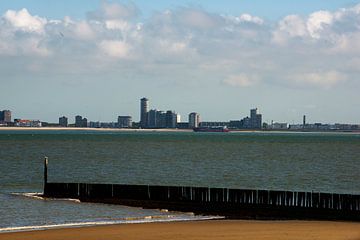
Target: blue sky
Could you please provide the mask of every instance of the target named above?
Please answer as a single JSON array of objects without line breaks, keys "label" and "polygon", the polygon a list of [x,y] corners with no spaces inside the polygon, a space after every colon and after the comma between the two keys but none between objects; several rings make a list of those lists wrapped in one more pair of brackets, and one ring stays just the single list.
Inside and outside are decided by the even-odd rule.
[{"label": "blue sky", "polygon": [[136,121],[139,116],[139,99],[144,96],[150,98],[150,107],[162,110],[172,109],[181,114],[183,120],[187,121],[187,114],[193,111],[199,112],[203,120],[236,120],[249,115],[249,108],[258,107],[263,114],[265,121],[300,123],[303,115],[307,114],[309,122],[344,123],[360,123],[360,99],[359,95],[360,83],[360,2],[335,0],[323,1],[259,1],[109,1],[79,0],[75,1],[14,0],[0,2],[0,84],[2,92],[0,96],[0,109],[12,109],[14,117],[55,121],[62,115],[68,116],[71,122],[76,114],[80,114],[94,121],[116,121],[117,115],[132,115]]},{"label": "blue sky", "polygon": [[[305,0],[299,1],[279,0],[275,1],[257,0],[248,1],[238,0],[225,0],[221,1],[213,0],[199,0],[195,1],[173,0],[158,0],[154,1],[144,0],[136,1],[110,1],[113,2],[126,3],[131,2],[135,3],[141,11],[143,16],[148,17],[155,11],[176,8],[180,6],[199,6],[211,12],[236,15],[244,12],[270,19],[277,19],[292,13],[305,15],[318,10],[326,10],[333,11],[339,8],[355,5],[357,1],[341,0]],[[62,18],[65,14],[76,18],[84,18],[87,12],[96,9],[100,6],[101,1],[97,0],[65,0],[61,1],[35,0],[13,0],[9,1],[0,1],[0,11],[3,12],[9,9],[16,9],[27,8],[31,13],[54,18]]]}]

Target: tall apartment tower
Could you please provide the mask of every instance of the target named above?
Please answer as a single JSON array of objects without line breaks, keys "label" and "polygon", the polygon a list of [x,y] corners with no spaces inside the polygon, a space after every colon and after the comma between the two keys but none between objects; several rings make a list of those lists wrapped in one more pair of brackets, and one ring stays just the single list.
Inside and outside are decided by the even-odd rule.
[{"label": "tall apartment tower", "polygon": [[63,116],[59,118],[59,125],[62,127],[67,127],[68,125],[68,118],[64,116]]},{"label": "tall apartment tower", "polygon": [[259,111],[256,107],[255,109],[251,109],[250,112],[250,118],[251,128],[254,129],[261,129],[262,127],[262,116],[259,112]]},{"label": "tall apartment tower", "polygon": [[10,123],[11,121],[11,111],[9,110],[2,110],[4,111],[0,111],[0,122]]},{"label": "tall apartment tower", "polygon": [[142,128],[146,128],[147,126],[147,116],[149,105],[149,100],[146,98],[142,98],[140,103],[140,125]]},{"label": "tall apartment tower", "polygon": [[198,113],[194,112],[193,112],[189,114],[189,128],[195,128],[199,127],[200,119],[200,115]]},{"label": "tall apartment tower", "polygon": [[82,127],[83,125],[83,120],[82,116],[78,115],[75,117],[75,127]]},{"label": "tall apartment tower", "polygon": [[166,112],[165,118],[166,124],[166,128],[176,128],[177,118],[177,114],[173,111],[169,110],[167,111]]},{"label": "tall apartment tower", "polygon": [[303,127],[305,127],[306,123],[306,115],[303,115]]}]

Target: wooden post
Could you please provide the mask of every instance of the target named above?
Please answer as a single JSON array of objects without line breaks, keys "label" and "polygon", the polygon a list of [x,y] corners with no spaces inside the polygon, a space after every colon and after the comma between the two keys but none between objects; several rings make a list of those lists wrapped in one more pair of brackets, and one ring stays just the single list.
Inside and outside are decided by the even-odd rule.
[{"label": "wooden post", "polygon": [[45,157],[44,160],[44,187],[46,186],[48,178],[47,174],[48,162],[48,157]]}]

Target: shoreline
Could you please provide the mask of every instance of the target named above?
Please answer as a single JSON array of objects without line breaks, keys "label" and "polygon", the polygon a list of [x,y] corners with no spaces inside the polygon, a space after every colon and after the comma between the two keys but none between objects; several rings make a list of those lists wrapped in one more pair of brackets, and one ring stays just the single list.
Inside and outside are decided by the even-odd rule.
[{"label": "shoreline", "polygon": [[310,221],[269,221],[247,220],[200,220],[196,221],[162,222],[127,224],[120,224],[96,226],[57,228],[55,229],[0,233],[0,240],[6,239],[7,240],[47,239],[51,240],[64,239],[74,239],[74,235],[78,240],[106,239],[110,240],[121,239],[155,239],[167,239],[171,240],[190,239],[221,239],[225,240],[236,239],[266,239],[270,240],[309,239],[335,239],[360,239],[360,223],[352,222]]},{"label": "shoreline", "polygon": [[[194,131],[191,129],[171,129],[167,128],[153,129],[144,129],[122,128],[93,128],[63,127],[6,127],[0,126],[0,133],[6,131],[77,131],[81,132],[85,131],[106,132],[176,132],[187,133],[191,133]],[[278,133],[287,134],[296,134],[300,133],[305,134],[314,134],[318,133],[325,134],[360,134],[360,131],[307,131],[285,130],[261,130],[239,129],[234,130],[230,130],[229,134],[234,133],[257,133],[280,134]]]},{"label": "shoreline", "polygon": [[35,131],[52,131],[50,130],[57,131],[90,131],[109,132],[193,132],[193,130],[191,129],[142,129],[120,128],[88,128],[66,127],[0,127],[0,132],[3,131],[30,131],[28,130]]}]

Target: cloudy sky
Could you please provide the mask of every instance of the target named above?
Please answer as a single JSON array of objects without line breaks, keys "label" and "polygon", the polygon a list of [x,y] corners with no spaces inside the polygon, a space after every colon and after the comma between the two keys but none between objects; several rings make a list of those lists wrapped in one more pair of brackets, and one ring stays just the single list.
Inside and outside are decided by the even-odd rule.
[{"label": "cloudy sky", "polygon": [[202,120],[220,120],[239,119],[249,115],[249,108],[259,107],[265,121],[300,123],[303,115],[307,114],[309,122],[342,123],[360,123],[360,2],[343,0],[321,0],[291,2],[282,0],[272,2],[264,0],[240,1],[231,0],[215,1],[153,1],[97,1],[93,0],[63,1],[52,1],[51,7],[48,0],[14,0],[0,2],[0,109],[12,109],[14,117],[56,121],[60,115],[68,116],[71,122],[77,113],[95,121],[115,121],[118,115],[132,115],[136,121],[139,117],[139,99],[144,96],[150,98],[150,107],[164,110],[171,109],[181,114],[184,121],[190,111],[200,112]]}]

